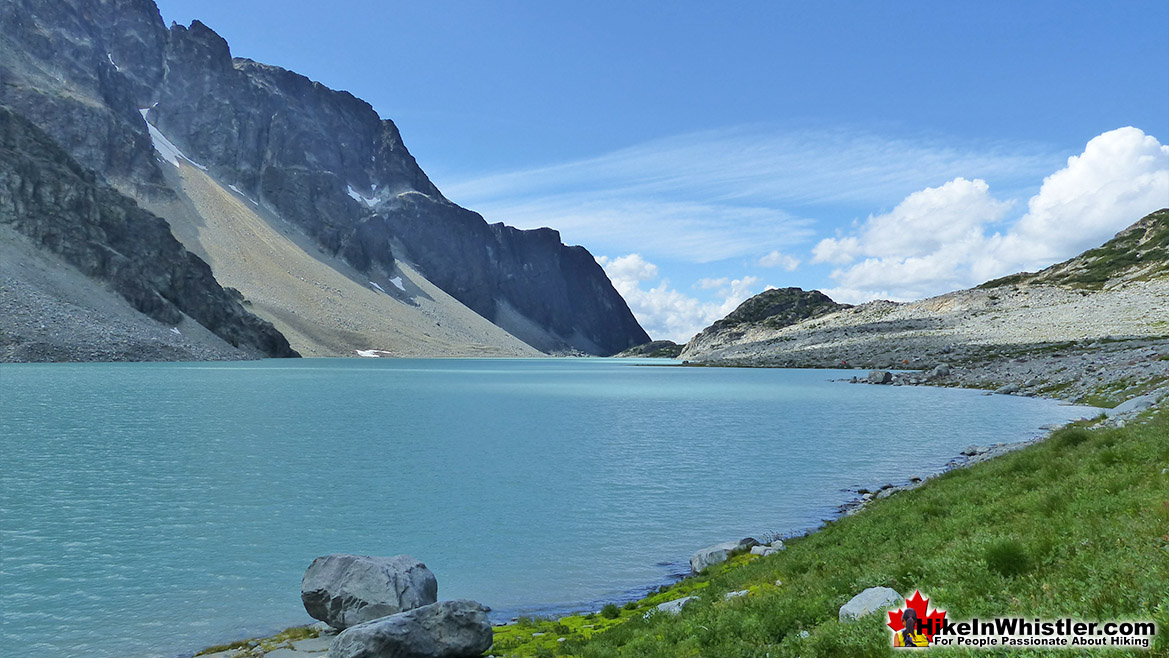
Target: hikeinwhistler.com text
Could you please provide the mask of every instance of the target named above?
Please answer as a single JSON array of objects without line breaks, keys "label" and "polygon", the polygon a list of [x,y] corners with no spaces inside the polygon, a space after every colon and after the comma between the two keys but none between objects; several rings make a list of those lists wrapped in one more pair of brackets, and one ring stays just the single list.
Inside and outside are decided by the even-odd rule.
[{"label": "hikeinwhistler.com text", "polygon": [[986,620],[972,619],[967,621],[933,620],[919,624],[933,633],[931,645],[982,648],[1022,647],[1083,648],[1088,647],[1149,648],[1156,633],[1156,624],[1151,621],[1086,621],[1067,618],[1050,620],[1015,617],[1005,617]]}]

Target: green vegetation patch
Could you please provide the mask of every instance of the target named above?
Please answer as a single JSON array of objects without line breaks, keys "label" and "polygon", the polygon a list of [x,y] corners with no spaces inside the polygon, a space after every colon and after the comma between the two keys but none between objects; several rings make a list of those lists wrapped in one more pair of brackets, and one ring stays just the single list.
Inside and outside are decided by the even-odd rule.
[{"label": "green vegetation patch", "polygon": [[[942,475],[916,490],[873,503],[862,513],[833,522],[817,533],[787,542],[789,549],[765,558],[738,558],[735,563],[659,591],[613,619],[589,615],[497,629],[494,655],[665,658],[863,657],[892,655],[884,615],[872,615],[852,624],[837,621],[839,607],[865,588],[886,585],[908,596],[918,589],[953,618],[1012,616],[1100,620],[1153,618],[1160,626],[1152,656],[1169,656],[1169,477],[1160,471],[1169,466],[1169,413],[1160,412],[1118,429],[1088,429],[1082,422],[1056,432],[1050,440],[988,462]],[[567,632],[540,643],[510,643],[513,635],[558,624]],[[678,615],[644,614],[659,602],[690,595],[698,598]],[[982,656],[963,650],[932,648],[930,656]],[[1023,649],[994,652],[995,656],[1045,656],[1050,654]],[[1060,656],[1132,654],[1094,650],[1090,652],[1060,651]],[[750,590],[750,596],[725,599],[726,592]]]},{"label": "green vegetation patch", "polygon": [[251,655],[261,656],[265,653],[271,652],[281,648],[292,648],[292,642],[319,637],[319,631],[311,627],[306,626],[290,627],[272,637],[246,639],[234,642],[209,647],[198,652],[194,656],[202,656],[231,650],[246,651],[240,654],[241,658]]}]

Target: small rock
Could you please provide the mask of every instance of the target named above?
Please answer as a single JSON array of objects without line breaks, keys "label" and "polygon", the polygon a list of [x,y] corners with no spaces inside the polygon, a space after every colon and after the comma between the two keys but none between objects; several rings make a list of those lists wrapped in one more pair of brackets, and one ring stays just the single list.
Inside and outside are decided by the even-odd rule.
[{"label": "small rock", "polygon": [[779,550],[785,550],[786,546],[782,540],[776,539],[769,544],[770,547]]},{"label": "small rock", "polygon": [[1006,395],[1016,393],[1020,390],[1020,385],[1012,383],[1003,386],[999,388],[994,391],[995,394]]},{"label": "small rock", "polygon": [[904,599],[896,591],[886,587],[873,587],[865,590],[855,596],[839,609],[839,621],[851,621],[879,611],[890,606],[898,604]]},{"label": "small rock", "polygon": [[647,618],[656,612],[677,615],[687,605],[697,600],[696,597],[690,596],[662,603],[658,605],[653,609],[645,613],[644,617]]},{"label": "small rock", "polygon": [[754,555],[767,556],[778,552],[778,550],[769,546],[755,546],[751,548],[750,553]]},{"label": "small rock", "polygon": [[745,538],[740,540],[725,542],[701,549],[693,554],[690,559],[690,563],[693,573],[697,574],[710,566],[724,562],[733,555],[747,551],[752,547],[758,545],[758,541],[752,538]]},{"label": "small rock", "polygon": [[734,598],[738,598],[747,596],[749,594],[749,590],[742,590],[738,591],[727,592],[724,596],[724,600],[730,600]]}]

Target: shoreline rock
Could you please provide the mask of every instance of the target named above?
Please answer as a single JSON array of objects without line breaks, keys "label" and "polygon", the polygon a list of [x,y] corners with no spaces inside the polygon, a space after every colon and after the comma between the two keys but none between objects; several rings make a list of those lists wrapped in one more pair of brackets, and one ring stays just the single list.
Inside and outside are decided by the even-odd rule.
[{"label": "shoreline rock", "polygon": [[469,656],[479,656],[491,648],[493,641],[492,627],[487,618],[487,607],[468,599],[438,602],[352,626],[342,632],[333,640],[328,652],[328,658],[461,658]]},{"label": "shoreline rock", "polygon": [[438,585],[435,575],[421,562],[407,555],[400,555],[388,558],[342,554],[333,554],[316,558],[306,570],[301,582],[301,598],[308,615],[340,630],[372,620],[436,603]]}]

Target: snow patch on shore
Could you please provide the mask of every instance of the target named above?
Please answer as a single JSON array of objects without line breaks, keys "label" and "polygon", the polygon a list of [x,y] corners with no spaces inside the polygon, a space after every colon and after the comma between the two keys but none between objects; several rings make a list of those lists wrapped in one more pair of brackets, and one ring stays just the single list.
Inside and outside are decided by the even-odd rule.
[{"label": "snow patch on shore", "polygon": [[403,292],[407,291],[404,286],[402,276],[397,276],[390,280],[390,282]]}]

